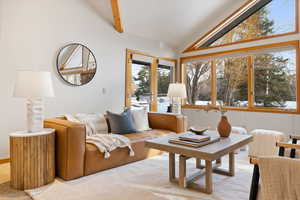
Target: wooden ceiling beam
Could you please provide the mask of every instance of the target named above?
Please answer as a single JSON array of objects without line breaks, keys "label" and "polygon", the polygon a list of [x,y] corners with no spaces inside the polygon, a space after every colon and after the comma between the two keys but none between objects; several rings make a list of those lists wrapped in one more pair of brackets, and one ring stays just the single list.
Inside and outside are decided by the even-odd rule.
[{"label": "wooden ceiling beam", "polygon": [[111,4],[112,10],[114,21],[114,25],[117,32],[122,33],[123,31],[121,20],[120,13],[119,5],[118,2],[119,4],[118,0],[111,0]]}]

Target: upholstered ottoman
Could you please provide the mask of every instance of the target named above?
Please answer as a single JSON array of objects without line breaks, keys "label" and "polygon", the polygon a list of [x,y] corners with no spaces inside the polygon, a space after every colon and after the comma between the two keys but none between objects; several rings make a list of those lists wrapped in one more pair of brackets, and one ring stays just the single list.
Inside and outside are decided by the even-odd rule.
[{"label": "upholstered ottoman", "polygon": [[249,144],[249,156],[255,156],[253,157],[262,156],[273,156],[278,155],[278,148],[276,147],[276,143],[279,142],[287,142],[288,140],[288,136],[282,132],[271,130],[259,129],[255,129],[250,133],[253,137],[253,142]]}]

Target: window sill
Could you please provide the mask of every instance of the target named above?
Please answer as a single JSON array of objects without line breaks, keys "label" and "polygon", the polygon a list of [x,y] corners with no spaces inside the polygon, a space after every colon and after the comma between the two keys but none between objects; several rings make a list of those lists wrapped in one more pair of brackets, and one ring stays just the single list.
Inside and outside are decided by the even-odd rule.
[{"label": "window sill", "polygon": [[[296,110],[285,110],[273,108],[261,108],[239,107],[222,107],[223,110],[230,111],[237,111],[252,112],[256,112],[271,113],[288,114],[300,114],[300,111]],[[182,108],[185,109],[201,109],[203,110],[207,108],[207,106],[195,105],[183,105]]]}]

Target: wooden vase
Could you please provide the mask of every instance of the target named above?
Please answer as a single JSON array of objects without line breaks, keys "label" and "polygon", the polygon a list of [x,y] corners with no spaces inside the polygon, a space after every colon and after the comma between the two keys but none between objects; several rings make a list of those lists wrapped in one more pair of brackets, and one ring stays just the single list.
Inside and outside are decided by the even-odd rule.
[{"label": "wooden vase", "polygon": [[217,128],[218,130],[219,135],[222,137],[229,137],[229,136],[231,132],[231,126],[226,116],[222,116]]}]

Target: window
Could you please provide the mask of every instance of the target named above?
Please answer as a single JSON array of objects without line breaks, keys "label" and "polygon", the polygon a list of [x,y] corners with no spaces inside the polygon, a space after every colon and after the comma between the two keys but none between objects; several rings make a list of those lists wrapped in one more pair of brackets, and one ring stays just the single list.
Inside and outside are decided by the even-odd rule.
[{"label": "window", "polygon": [[248,107],[248,85],[247,80],[248,82],[247,65],[247,57],[241,57],[239,58],[232,58],[218,59],[214,62],[216,62],[216,67],[217,81],[216,85],[217,89],[217,103],[225,106],[236,107]]},{"label": "window", "polygon": [[145,107],[148,111],[150,110],[149,106],[151,101],[151,89],[150,91],[151,85],[151,72],[150,63],[143,62],[134,60],[132,63],[132,83],[131,87],[132,91],[131,96],[131,104],[136,107]]},{"label": "window", "polygon": [[287,50],[279,52],[257,55],[254,56],[254,100],[255,98],[254,105],[257,107],[272,107],[284,109],[297,109],[296,100],[296,50]]},{"label": "window", "polygon": [[268,4],[262,8],[257,11],[247,19],[238,25],[223,36],[211,44],[210,46],[216,46],[224,44],[236,42],[244,40],[254,39],[259,37],[275,35],[292,32],[295,32],[296,29],[295,22],[296,17],[295,12],[295,0],[273,0]]},{"label": "window", "polygon": [[284,34],[298,33],[298,20],[297,16],[298,8],[298,0],[251,0],[217,26],[202,37],[191,46],[184,51],[186,52],[203,48],[220,46],[241,42],[283,35]]},{"label": "window", "polygon": [[188,104],[193,105],[207,105],[207,103],[211,103],[211,62],[204,62],[198,61],[200,62],[191,62],[186,64],[186,80],[187,96],[187,100]]},{"label": "window", "polygon": [[131,50],[127,50],[126,76],[126,80],[125,107],[140,107],[145,108],[149,111],[167,112],[168,108],[170,104],[169,99],[167,96],[168,88],[170,83],[175,82],[175,75],[176,59],[155,57],[142,52]]},{"label": "window", "polygon": [[167,112],[168,108],[168,107],[170,104],[169,97],[167,97],[168,90],[169,84],[175,82],[174,79],[174,67],[169,65],[173,65],[172,64],[164,65],[160,64],[159,63],[157,72],[158,82],[157,86],[158,94],[157,103],[158,107],[157,111],[160,112]]},{"label": "window", "polygon": [[253,47],[245,49],[238,49],[231,51],[195,56],[185,57],[181,58],[183,70],[183,80],[186,84],[188,97],[186,106],[192,105],[193,107],[197,106],[202,109],[209,103],[213,105],[221,105],[228,109],[251,111],[289,112],[294,113],[300,111],[297,100],[297,90],[300,91],[300,87],[297,87],[297,67],[298,41],[291,41],[282,43]]}]

